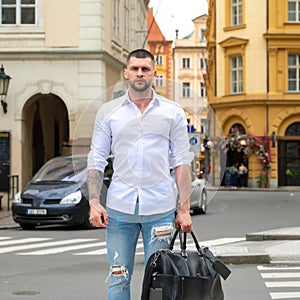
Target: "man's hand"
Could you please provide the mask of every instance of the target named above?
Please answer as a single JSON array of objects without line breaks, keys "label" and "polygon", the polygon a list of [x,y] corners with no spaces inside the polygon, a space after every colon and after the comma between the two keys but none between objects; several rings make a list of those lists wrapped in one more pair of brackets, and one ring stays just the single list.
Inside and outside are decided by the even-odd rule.
[{"label": "man's hand", "polygon": [[177,228],[180,226],[183,232],[187,232],[188,233],[192,231],[192,220],[191,216],[189,212],[185,212],[179,211],[176,217],[175,222],[175,227]]},{"label": "man's hand", "polygon": [[108,217],[105,208],[99,203],[99,199],[93,198],[95,199],[93,199],[89,201],[90,209],[90,223],[96,227],[106,228],[106,226],[108,223]]}]

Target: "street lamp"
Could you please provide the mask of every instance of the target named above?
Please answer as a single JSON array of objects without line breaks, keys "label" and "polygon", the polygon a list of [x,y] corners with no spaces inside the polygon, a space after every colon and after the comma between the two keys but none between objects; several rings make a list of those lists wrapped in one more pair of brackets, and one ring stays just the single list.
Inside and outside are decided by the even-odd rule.
[{"label": "street lamp", "polygon": [[5,97],[6,99],[9,83],[9,82],[11,78],[10,76],[5,74],[3,65],[1,65],[0,72],[0,91],[1,103],[3,110],[4,113],[7,113],[7,102],[5,101]]}]

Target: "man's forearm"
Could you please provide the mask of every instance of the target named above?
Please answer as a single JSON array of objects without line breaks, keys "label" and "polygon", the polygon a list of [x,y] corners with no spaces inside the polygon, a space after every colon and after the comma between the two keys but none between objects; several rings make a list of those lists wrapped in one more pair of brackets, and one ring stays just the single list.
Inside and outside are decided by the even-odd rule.
[{"label": "man's forearm", "polygon": [[190,199],[191,181],[190,172],[190,168],[191,167],[183,165],[185,166],[180,166],[175,168],[174,170],[175,172],[176,182],[180,200],[180,210],[186,211],[189,212],[190,208]]},{"label": "man's forearm", "polygon": [[91,169],[93,170],[89,170],[87,176],[87,184],[89,196],[89,200],[95,199],[99,199],[100,197],[102,187],[103,183],[103,173],[97,170]]}]

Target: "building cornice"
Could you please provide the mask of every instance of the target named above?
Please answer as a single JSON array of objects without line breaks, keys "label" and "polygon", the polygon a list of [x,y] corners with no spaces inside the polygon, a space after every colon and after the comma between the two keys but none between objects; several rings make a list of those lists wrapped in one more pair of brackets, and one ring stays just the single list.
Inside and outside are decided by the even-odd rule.
[{"label": "building cornice", "polygon": [[300,39],[300,33],[267,33],[263,34],[263,36],[265,39],[273,40],[271,39],[279,40],[277,39],[285,40],[289,39],[288,40],[292,39],[296,40]]},{"label": "building cornice", "polygon": [[65,50],[54,50],[32,51],[23,51],[7,50],[8,49],[0,51],[0,60],[3,61],[3,60],[10,61],[8,60],[14,61],[31,60],[35,61],[44,60],[68,60],[72,61],[77,60],[101,60],[105,62],[118,68],[122,67],[122,68],[126,65],[114,57],[107,52],[102,50],[94,51]]},{"label": "building cornice", "polygon": [[[226,108],[230,107],[247,106],[253,106],[255,103],[255,106],[278,105],[282,106],[282,99],[267,99],[269,100],[261,99],[251,99],[247,100],[232,100],[216,102],[209,102],[209,105],[213,108]],[[289,100],[284,100],[285,105],[299,105],[300,101],[300,100],[296,99],[287,99]]]}]

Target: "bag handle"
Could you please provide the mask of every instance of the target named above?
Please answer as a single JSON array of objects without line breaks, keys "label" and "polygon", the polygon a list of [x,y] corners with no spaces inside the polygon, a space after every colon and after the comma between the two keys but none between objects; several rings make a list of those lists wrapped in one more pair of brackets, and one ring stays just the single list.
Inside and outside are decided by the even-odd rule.
[{"label": "bag handle", "polygon": [[[213,269],[219,274],[223,277],[224,280],[226,280],[230,274],[231,272],[229,268],[220,260],[219,259],[215,259],[213,255],[211,256],[206,254],[199,245],[198,240],[192,230],[190,233],[194,241],[194,242],[199,254],[209,260],[212,264]],[[179,233],[180,245],[182,256],[187,257],[186,248],[187,233],[182,231],[180,225],[176,230],[170,243],[169,250],[172,251],[173,249],[176,238]],[[183,240],[182,238],[182,234],[183,232]]]},{"label": "bag handle", "polygon": [[[185,252],[186,250],[187,233],[186,232],[182,232],[181,227],[179,226],[174,233],[173,237],[170,243],[169,250],[171,250],[172,251],[174,247],[175,241],[179,233],[180,245],[181,251]],[[196,247],[199,253],[199,254],[203,255],[204,254],[202,250],[194,233],[191,231],[190,233],[194,241]],[[182,233],[183,235],[183,240],[182,237]]]}]

